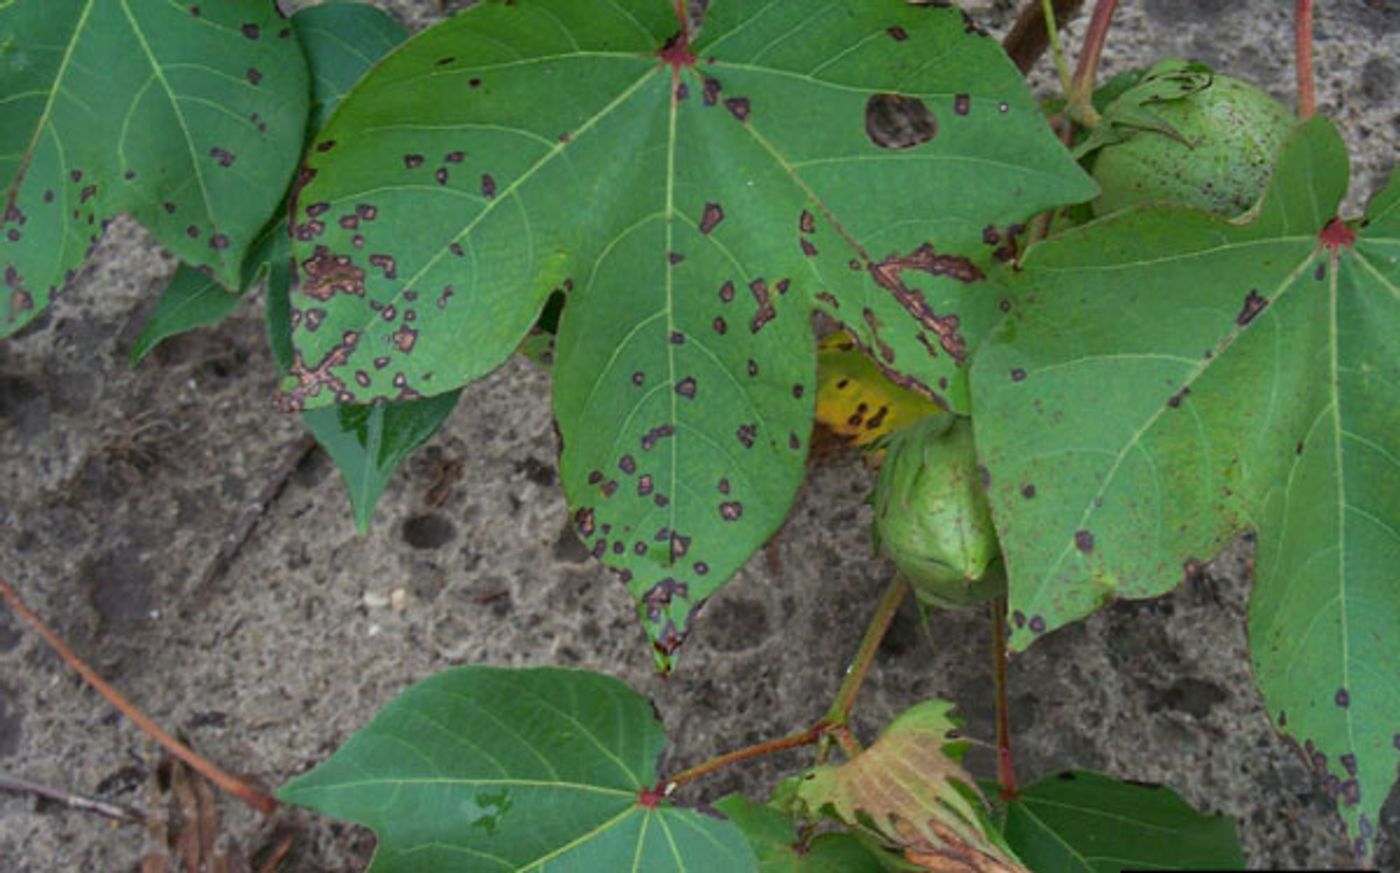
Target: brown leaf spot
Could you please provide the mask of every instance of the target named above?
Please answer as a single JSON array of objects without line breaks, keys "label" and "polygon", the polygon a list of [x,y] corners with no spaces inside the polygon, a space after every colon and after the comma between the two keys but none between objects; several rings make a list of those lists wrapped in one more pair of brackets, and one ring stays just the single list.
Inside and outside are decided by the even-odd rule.
[{"label": "brown leaf spot", "polygon": [[240,28],[243,35],[250,40],[257,40],[260,36],[260,27],[255,23],[245,23]]},{"label": "brown leaf spot", "polygon": [[754,297],[758,307],[752,319],[750,327],[752,333],[757,334],[765,325],[776,317],[776,311],[772,303],[767,284],[764,279],[760,278],[750,283],[749,288]]},{"label": "brown leaf spot", "polygon": [[926,329],[938,337],[940,346],[954,359],[961,362],[966,358],[966,342],[957,330],[960,319],[955,315],[940,316],[932,308],[921,291],[907,286],[902,274],[908,270],[916,270],[934,276],[945,276],[968,284],[986,278],[981,270],[967,258],[954,255],[938,254],[931,243],[925,243],[911,253],[903,256],[892,254],[883,260],[869,265],[868,269],[877,284],[891,293],[897,302]]},{"label": "brown leaf spot", "polygon": [[637,490],[638,496],[647,496],[651,494],[653,490],[653,477],[649,474],[645,474],[638,478]]},{"label": "brown leaf spot", "polygon": [[494,177],[490,174],[482,174],[480,185],[481,196],[487,199],[492,199],[496,196],[497,190],[497,185]]},{"label": "brown leaf spot", "polygon": [[420,154],[405,154],[402,159],[405,167],[410,170],[420,167],[424,162],[424,156]]},{"label": "brown leaf spot", "polygon": [[747,450],[753,447],[757,433],[757,426],[754,424],[744,424],[737,428],[736,433],[736,438]]},{"label": "brown leaf spot", "polygon": [[396,261],[393,256],[386,254],[371,254],[367,261],[373,266],[379,267],[382,271],[385,278],[391,280],[396,278]]},{"label": "brown leaf spot", "polygon": [[904,28],[900,26],[893,26],[886,29],[886,33],[896,42],[902,42],[908,39],[908,35]]},{"label": "brown leaf spot", "polygon": [[718,80],[706,77],[703,81],[702,99],[705,106],[713,106],[717,104],[719,94],[722,89],[722,85]]},{"label": "brown leaf spot", "polygon": [[1074,539],[1076,548],[1082,553],[1087,555],[1092,553],[1095,544],[1093,533],[1088,530],[1081,529],[1075,532]]},{"label": "brown leaf spot", "polygon": [[735,287],[733,281],[726,281],[719,290],[718,295],[720,300],[725,303],[731,302],[735,296]]},{"label": "brown leaf spot", "polygon": [[405,353],[412,352],[418,336],[418,331],[409,328],[405,326],[402,326],[390,334],[391,339],[400,352]]},{"label": "brown leaf spot", "polygon": [[660,439],[672,436],[674,433],[674,426],[670,425],[664,425],[653,428],[641,437],[640,443],[642,450],[649,451],[658,443]]},{"label": "brown leaf spot", "polygon": [[712,322],[712,328],[716,334],[723,335],[727,332],[727,323],[722,317],[716,316]]},{"label": "brown leaf spot", "polygon": [[743,511],[743,507],[741,503],[737,501],[731,502],[724,502],[719,505],[719,511],[722,518],[727,521],[736,521],[740,519]]},{"label": "brown leaf spot", "polygon": [[726,107],[736,119],[742,122],[746,122],[751,112],[751,105],[748,98],[740,97],[735,98],[729,98],[724,101]]},{"label": "brown leaf spot", "polygon": [[714,202],[705,203],[699,227],[700,232],[707,235],[725,218],[721,204]]},{"label": "brown leaf spot", "polygon": [[257,86],[259,85],[262,79],[262,74],[256,67],[248,67],[245,74],[247,79],[252,85]]},{"label": "brown leaf spot", "polygon": [[865,132],[870,141],[879,148],[891,150],[902,150],[926,143],[936,136],[938,122],[925,103],[919,98],[889,93],[877,93],[868,98],[864,115]]},{"label": "brown leaf spot", "polygon": [[1339,688],[1334,696],[1334,703],[1340,708],[1348,708],[1350,704],[1350,696],[1347,688]]},{"label": "brown leaf spot", "polygon": [[364,296],[364,270],[353,264],[348,255],[332,255],[325,246],[317,246],[312,257],[301,263],[306,278],[301,287],[302,292],[315,299],[325,301],[337,293],[343,293]]},{"label": "brown leaf spot", "polygon": [[953,107],[955,114],[962,116],[968,115],[970,108],[970,95],[963,93],[955,95]]},{"label": "brown leaf spot", "polygon": [[693,399],[696,393],[697,387],[696,380],[692,377],[687,376],[676,383],[675,392],[679,395],[688,399]]},{"label": "brown leaf spot", "polygon": [[1257,289],[1251,289],[1247,294],[1240,312],[1235,319],[1237,324],[1242,327],[1252,322],[1268,305],[1268,300],[1260,295]]}]

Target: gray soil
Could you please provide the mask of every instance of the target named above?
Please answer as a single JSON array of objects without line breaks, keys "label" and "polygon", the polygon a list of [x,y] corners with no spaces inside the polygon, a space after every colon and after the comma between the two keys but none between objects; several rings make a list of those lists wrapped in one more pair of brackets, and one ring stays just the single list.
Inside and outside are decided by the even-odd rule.
[{"label": "gray soil", "polygon": [[[574,665],[613,673],[655,700],[674,738],[670,769],[808,725],[824,710],[892,569],[868,555],[870,475],[854,454],[839,452],[812,465],[810,478],[770,556],[759,555],[710,603],[673,679],[658,679],[623,587],[591,561],[569,532],[557,478],[546,374],[518,360],[467,389],[449,425],[395,475],[367,537],[357,537],[337,472],[319,451],[301,458],[299,422],[273,411],[274,370],[262,338],[258,294],[221,325],[170,340],[134,371],[125,363],[133,340],[176,264],[136,224],[118,220],[69,289],[38,323],[0,345],[0,570],[95,669],[201,752],[271,789],[322,760],[404,686],[453,664]],[[1347,867],[1346,840],[1326,794],[1269,725],[1251,680],[1244,628],[1251,547],[1242,542],[1198,579],[1157,601],[1119,603],[1046,639],[1011,662],[1010,693],[1022,777],[1076,766],[1173,786],[1200,809],[1234,815],[1253,867]],[[81,682],[15,617],[0,611],[0,774],[133,806],[147,806],[157,749]],[[1318,5],[1319,110],[1340,122],[1356,161],[1351,207],[1357,209],[1393,166],[1400,136],[1400,1],[1342,0]],[[1274,0],[1124,0],[1110,46],[1108,74],[1132,60],[1178,55],[1200,58],[1293,102],[1288,4]],[[933,696],[956,700],[973,736],[991,738],[993,717],[989,624],[981,614],[938,614],[925,623],[909,608],[898,617],[860,700],[859,729],[867,737],[902,707]],[[143,832],[26,796],[0,795],[0,869],[15,871],[129,870],[155,846]],[[284,870],[358,870],[369,860],[374,838],[362,829],[290,810],[266,821],[222,799],[224,843],[254,857],[297,828]],[[694,790],[697,800],[740,789],[757,798],[805,758],[793,753],[727,771]],[[225,538],[250,514],[261,521],[224,573],[209,575]],[[1400,802],[1391,795],[1379,866],[1400,870]],[[415,31],[442,16],[434,0],[384,2]],[[1012,17],[1009,0],[966,4],[994,30]],[[977,750],[973,767],[990,776],[991,756]]]}]

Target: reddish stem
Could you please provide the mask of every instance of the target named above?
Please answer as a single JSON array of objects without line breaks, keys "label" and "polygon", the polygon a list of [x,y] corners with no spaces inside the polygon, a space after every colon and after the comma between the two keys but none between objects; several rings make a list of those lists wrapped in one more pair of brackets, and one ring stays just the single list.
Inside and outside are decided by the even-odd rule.
[{"label": "reddish stem", "polygon": [[718,756],[681,772],[667,780],[663,780],[666,794],[670,794],[678,787],[708,775],[726,766],[776,752],[812,744],[818,741],[831,727],[824,722],[820,722],[800,733],[738,749]]},{"label": "reddish stem", "polygon": [[1313,62],[1313,0],[1295,0],[1295,52],[1300,120],[1307,120],[1314,114],[1316,101]]},{"label": "reddish stem", "polygon": [[1097,0],[1090,21],[1080,53],[1073,81],[1074,94],[1067,95],[1072,99],[1080,95],[1087,104],[1094,88],[1101,56],[1111,24],[1112,17],[1117,5],[1117,0]]},{"label": "reddish stem", "polygon": [[1001,796],[1004,800],[1011,800],[1018,796],[1018,791],[1014,768],[1007,687],[1007,663],[1005,626],[1007,603],[1006,598],[998,597],[991,604],[993,632],[994,664],[994,684],[996,696],[996,726],[998,757],[998,776],[1002,787]]},{"label": "reddish stem", "polygon": [[279,805],[275,799],[222,770],[167,733],[104,680],[72,651],[65,641],[25,605],[14,590],[4,579],[0,579],[0,595],[13,611],[28,623],[61,658],[71,668],[120,712],[154,740],[201,775],[257,811],[267,814],[273,813]]}]

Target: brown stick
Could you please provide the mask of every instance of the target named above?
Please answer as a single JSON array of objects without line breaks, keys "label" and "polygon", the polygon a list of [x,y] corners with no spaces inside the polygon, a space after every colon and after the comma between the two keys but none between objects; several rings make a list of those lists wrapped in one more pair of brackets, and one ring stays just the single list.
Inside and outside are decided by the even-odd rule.
[{"label": "brown stick", "polygon": [[1086,101],[1093,91],[1102,52],[1117,4],[1117,0],[1097,0],[1080,52],[1077,67],[1073,80],[1075,94],[1067,96],[1073,97],[1082,94]]},{"label": "brown stick", "polygon": [[119,821],[141,824],[148,822],[145,814],[137,810],[114,804],[65,792],[22,780],[14,779],[0,775],[0,792],[31,795],[62,804],[70,808],[95,813]]},{"label": "brown stick", "polygon": [[994,685],[996,697],[996,728],[998,759],[998,776],[1002,788],[1001,797],[1005,800],[1011,800],[1019,796],[1015,773],[1009,717],[1006,640],[1005,627],[1007,607],[1006,597],[998,597],[992,601],[991,610],[993,629],[994,667]]},{"label": "brown stick", "polygon": [[1316,98],[1315,93],[1315,79],[1313,65],[1313,0],[1295,0],[1295,50],[1299,111],[1300,119],[1306,121],[1315,113]]},{"label": "brown stick", "polygon": [[[1029,0],[1022,9],[1011,29],[1003,41],[1003,48],[1023,75],[1030,71],[1049,46],[1049,33],[1041,2],[1037,0]],[[1053,0],[1053,4],[1057,26],[1061,26],[1072,18],[1084,4],[1084,0]]]},{"label": "brown stick", "polygon": [[816,742],[827,733],[829,726],[824,723],[818,723],[803,732],[741,748],[716,757],[688,769],[664,781],[665,793],[670,794],[675,788],[710,774],[726,766],[776,752],[812,744]]},{"label": "brown stick", "polygon": [[236,777],[225,772],[166,732],[111,686],[73,652],[63,639],[25,605],[14,590],[4,579],[0,577],[0,595],[14,612],[26,621],[62,659],[71,668],[120,712],[134,723],[146,734],[201,775],[257,811],[267,814],[273,813],[279,804],[276,800]]}]

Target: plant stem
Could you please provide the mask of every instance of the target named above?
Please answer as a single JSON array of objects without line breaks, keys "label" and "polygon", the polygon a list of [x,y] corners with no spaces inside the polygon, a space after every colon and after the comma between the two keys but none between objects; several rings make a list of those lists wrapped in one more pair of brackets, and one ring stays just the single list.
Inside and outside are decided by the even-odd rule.
[{"label": "plant stem", "polygon": [[1007,662],[1005,629],[1007,602],[1006,597],[998,597],[991,603],[991,614],[993,629],[994,681],[996,700],[996,727],[998,758],[998,777],[1002,787],[1001,796],[1005,801],[1019,796],[1015,774],[1010,725],[1007,680]]},{"label": "plant stem", "polygon": [[1072,101],[1077,97],[1082,98],[1086,105],[1092,105],[1090,101],[1095,85],[1099,63],[1111,23],[1112,17],[1117,5],[1117,0],[1097,0],[1090,21],[1080,53],[1069,96]]},{"label": "plant stem", "polygon": [[[1047,27],[1047,20],[1041,0],[1029,0],[1023,7],[1011,29],[1003,41],[1004,50],[1023,75],[1029,72],[1049,46],[1049,31]],[[1054,22],[1058,24],[1068,21],[1083,5],[1084,0],[1053,0]]]},{"label": "plant stem", "polygon": [[826,723],[819,723],[799,733],[741,748],[721,755],[701,763],[663,781],[665,787],[664,794],[669,795],[678,787],[708,775],[726,766],[772,753],[815,743],[828,731],[829,727]]},{"label": "plant stem", "polygon": [[62,804],[70,808],[91,812],[119,821],[141,824],[147,823],[147,817],[140,811],[94,799],[72,794],[33,783],[0,775],[0,792],[31,795]]},{"label": "plant stem", "polygon": [[859,649],[851,663],[823,722],[829,725],[842,726],[847,724],[854,700],[861,688],[879,647],[909,587],[902,574],[896,574],[879,603],[867,627]]},{"label": "plant stem", "polygon": [[1062,92],[1068,97],[1071,90],[1072,82],[1071,75],[1061,43],[1052,0],[1041,0],[1042,6],[1042,11],[1049,43],[1052,53]]},{"label": "plant stem", "polygon": [[14,612],[27,622],[59,656],[64,662],[120,712],[134,723],[146,734],[207,779],[259,812],[270,815],[279,805],[275,799],[222,770],[167,733],[104,680],[72,651],[65,641],[26,606],[14,590],[4,579],[0,578],[0,595]]},{"label": "plant stem", "polygon": [[882,641],[908,589],[908,583],[898,573],[883,595],[867,627],[858,650],[826,716],[814,725],[801,732],[728,752],[694,766],[662,782],[664,794],[669,795],[678,787],[708,775],[726,766],[775,752],[823,742],[834,739],[848,756],[853,757],[861,753],[861,747],[847,727],[850,711]]},{"label": "plant stem", "polygon": [[1295,53],[1299,108],[1298,112],[1300,119],[1306,121],[1315,113],[1315,80],[1313,66],[1313,0],[1295,0]]}]

